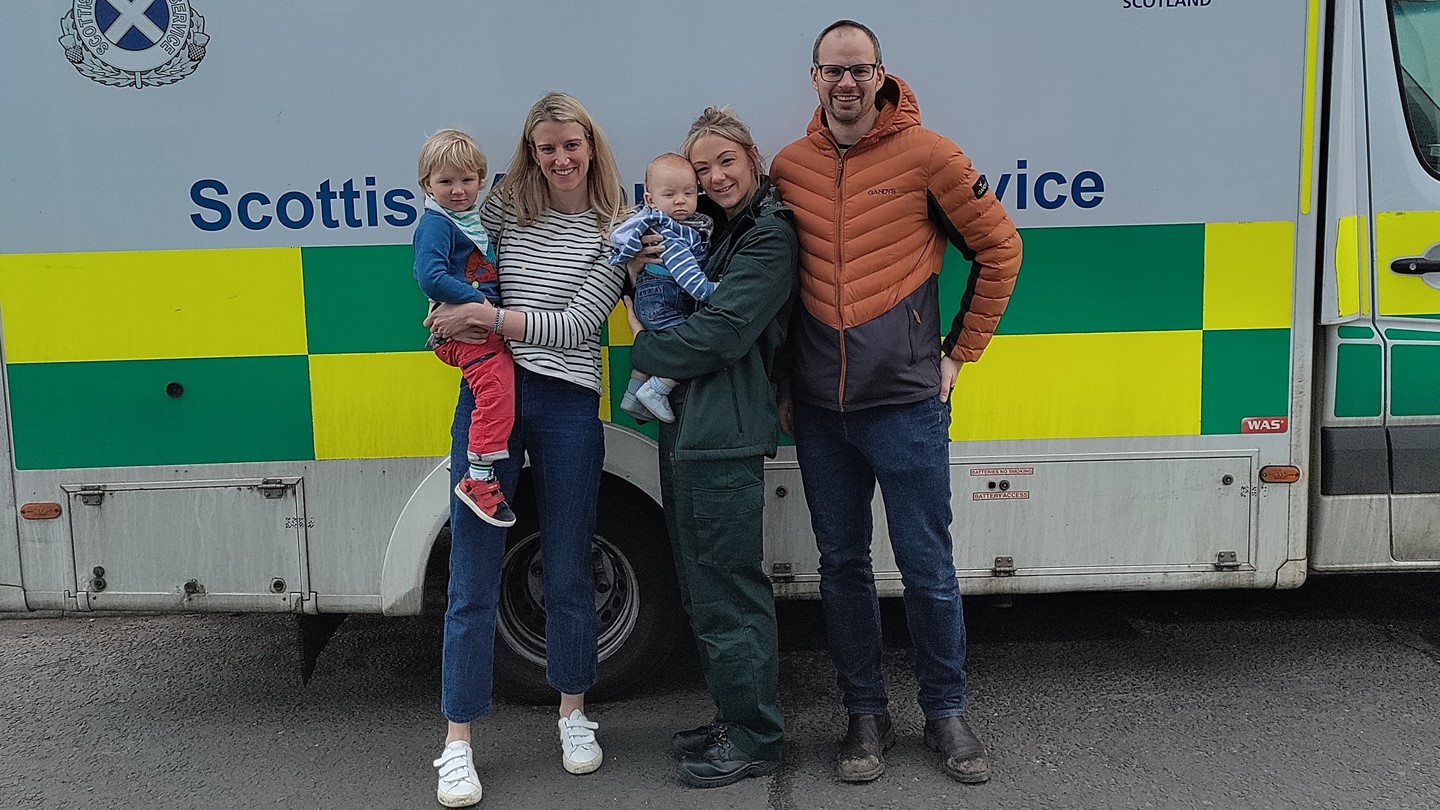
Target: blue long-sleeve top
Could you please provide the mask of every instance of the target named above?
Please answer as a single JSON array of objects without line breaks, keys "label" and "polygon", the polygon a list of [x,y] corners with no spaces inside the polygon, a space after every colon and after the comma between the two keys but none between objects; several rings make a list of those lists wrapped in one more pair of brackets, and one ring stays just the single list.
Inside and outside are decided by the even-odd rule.
[{"label": "blue long-sleeve top", "polygon": [[471,238],[444,214],[427,208],[422,212],[413,236],[414,258],[414,276],[424,294],[432,301],[451,304],[489,302],[497,306],[501,303],[493,242],[483,254]]},{"label": "blue long-sleeve top", "polygon": [[[671,275],[684,291],[697,301],[707,302],[716,289],[716,283],[709,280],[701,268],[707,254],[706,234],[702,228],[708,229],[709,218],[705,217],[704,223],[688,224],[699,220],[700,214],[683,223],[652,207],[644,206],[612,232],[610,264],[622,267],[643,248],[642,236],[653,230],[664,238],[664,250],[660,258],[665,275]],[[658,265],[647,265],[647,270]]]}]

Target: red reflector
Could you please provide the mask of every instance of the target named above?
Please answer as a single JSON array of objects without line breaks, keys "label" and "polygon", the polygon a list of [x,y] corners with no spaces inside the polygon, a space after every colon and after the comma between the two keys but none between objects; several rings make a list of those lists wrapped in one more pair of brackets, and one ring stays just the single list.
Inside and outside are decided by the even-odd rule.
[{"label": "red reflector", "polygon": [[24,504],[20,510],[21,516],[28,520],[45,520],[58,518],[61,514],[61,504],[50,502],[33,502]]},{"label": "red reflector", "polygon": [[1268,483],[1295,483],[1300,480],[1301,472],[1298,467],[1290,465],[1271,465],[1260,468],[1259,476],[1262,481]]}]

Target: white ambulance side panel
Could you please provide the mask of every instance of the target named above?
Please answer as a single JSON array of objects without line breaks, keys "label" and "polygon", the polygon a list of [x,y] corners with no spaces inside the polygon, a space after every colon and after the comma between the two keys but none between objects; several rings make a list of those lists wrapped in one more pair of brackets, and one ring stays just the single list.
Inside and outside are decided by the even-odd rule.
[{"label": "white ambulance side panel", "polygon": [[[336,7],[269,0],[196,0],[191,6],[206,18],[206,53],[192,74],[160,87],[116,87],[80,74],[59,26],[68,3],[27,3],[10,10],[0,54],[0,73],[24,79],[0,84],[0,139],[15,156],[0,170],[0,244],[5,252],[29,253],[407,244],[411,228],[389,205],[415,199],[415,152],[426,134],[446,125],[468,129],[486,146],[493,171],[504,170],[526,109],[542,92],[561,88],[580,97],[607,131],[627,182],[638,181],[648,158],[676,146],[702,106],[733,103],[768,156],[802,133],[816,103],[807,73],[814,34],[839,16],[874,21],[884,42],[886,66],[916,89],[927,125],[957,140],[985,171],[1025,230],[1269,224],[1282,226],[1281,252],[1308,267],[1309,223],[1301,213],[1307,16],[1297,4],[1196,3],[1184,8],[1136,8],[1120,3],[914,2],[885,8],[862,2],[655,4],[412,2],[398,19],[392,3],[362,0]],[[1292,433],[1200,432],[1198,423],[1142,435],[1107,432],[957,443],[951,450],[956,474],[957,565],[984,588],[999,590],[1129,587],[1271,586],[1304,551],[1293,546],[1297,489],[1256,485],[1260,466],[1304,462],[1294,449],[1308,389],[1292,367],[1284,398],[1266,418],[1291,407]],[[317,524],[300,539],[318,594],[364,604],[377,593],[390,525],[408,496],[395,481],[419,481],[434,459],[321,460],[272,465],[191,465],[165,474],[177,480],[298,476]],[[31,526],[24,557],[54,603],[63,603],[92,571],[60,530]],[[766,562],[791,560],[813,575],[803,501],[797,487],[773,508]],[[974,499],[968,469],[992,462],[1036,467],[1032,502]],[[22,471],[21,491],[54,492],[60,483],[153,482],[153,470]],[[347,185],[376,198],[378,216],[328,224],[316,201]],[[1292,357],[1308,357],[1311,294],[1304,279],[1284,314]],[[442,65],[437,39],[451,31],[475,32],[463,82]],[[355,508],[350,492],[378,474],[393,483]],[[1105,189],[1077,205],[1075,184],[1087,172]],[[1057,538],[1078,525],[1087,545],[1070,556]],[[996,556],[1012,556],[1017,577],[989,574]],[[79,198],[93,215],[74,228],[68,215]],[[1064,203],[1041,206],[1038,191],[1048,187]],[[1187,327],[1192,353],[1207,326]],[[1077,477],[1075,464],[1090,460],[1097,473]],[[1234,552],[1235,568],[1216,563],[1220,552]],[[1148,496],[1120,511],[1136,490]]]}]

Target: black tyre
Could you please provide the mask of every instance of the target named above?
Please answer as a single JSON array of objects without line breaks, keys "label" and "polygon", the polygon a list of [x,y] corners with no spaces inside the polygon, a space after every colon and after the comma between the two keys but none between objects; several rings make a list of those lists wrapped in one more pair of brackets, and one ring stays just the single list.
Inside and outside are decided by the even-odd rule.
[{"label": "black tyre", "polygon": [[[668,659],[685,627],[663,514],[655,503],[628,483],[606,476],[602,482],[592,554],[598,627],[599,681],[586,695],[597,700],[622,695],[644,684]],[[546,682],[542,569],[537,510],[527,482],[521,484],[515,504],[518,521],[508,532],[507,553],[503,564],[495,649],[495,689],[511,699],[531,703],[555,703],[558,693]]]}]

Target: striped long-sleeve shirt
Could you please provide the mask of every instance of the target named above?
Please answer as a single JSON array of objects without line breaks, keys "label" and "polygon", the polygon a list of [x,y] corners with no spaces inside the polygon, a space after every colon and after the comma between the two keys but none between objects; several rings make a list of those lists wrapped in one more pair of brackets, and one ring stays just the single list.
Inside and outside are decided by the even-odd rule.
[{"label": "striped long-sleeve shirt", "polygon": [[525,338],[509,342],[516,362],[529,370],[601,391],[600,328],[620,299],[623,271],[606,263],[609,248],[605,235],[598,230],[594,211],[571,214],[550,211],[543,219],[526,226],[519,225],[513,210],[507,210],[497,195],[491,194],[481,208],[482,222],[496,244],[502,306],[526,312]]}]

